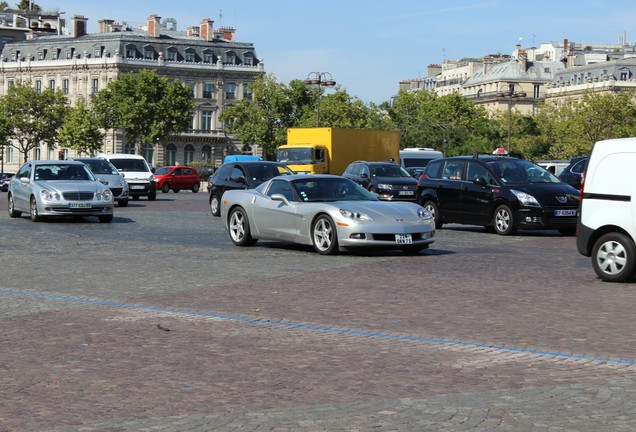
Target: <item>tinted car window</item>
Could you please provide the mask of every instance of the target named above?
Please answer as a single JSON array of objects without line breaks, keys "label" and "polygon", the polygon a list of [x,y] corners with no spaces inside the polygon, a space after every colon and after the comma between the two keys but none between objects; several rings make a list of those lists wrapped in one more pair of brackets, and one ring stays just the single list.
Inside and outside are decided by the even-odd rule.
[{"label": "tinted car window", "polygon": [[571,169],[571,172],[575,173],[580,174],[583,172],[587,159],[583,159],[575,164]]},{"label": "tinted car window", "polygon": [[234,181],[235,182],[239,181],[240,178],[245,179],[246,177],[242,167],[238,166],[235,166],[232,170],[230,177],[230,181]]},{"label": "tinted car window", "polygon": [[446,162],[444,169],[443,176],[444,179],[457,180],[461,180],[462,178],[464,166],[464,162],[462,161],[450,160]]},{"label": "tinted car window", "polygon": [[440,178],[441,176],[441,169],[443,164],[442,161],[431,161],[427,166],[425,171],[426,175],[430,178]]},{"label": "tinted car window", "polygon": [[226,180],[230,177],[229,176],[232,171],[233,165],[229,164],[228,165],[224,165],[219,168],[216,172],[214,176],[215,177],[217,177],[222,180]]},{"label": "tinted car window", "polygon": [[492,175],[485,167],[478,163],[473,162],[469,162],[468,166],[467,179],[469,181],[473,181],[478,178],[482,178],[487,184],[493,185],[497,184],[496,180]]}]

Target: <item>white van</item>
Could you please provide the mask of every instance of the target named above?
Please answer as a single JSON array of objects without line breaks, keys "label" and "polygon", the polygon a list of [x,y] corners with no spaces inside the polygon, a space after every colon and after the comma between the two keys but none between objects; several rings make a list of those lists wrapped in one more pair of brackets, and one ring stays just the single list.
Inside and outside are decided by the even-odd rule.
[{"label": "white van", "polygon": [[406,148],[399,151],[400,163],[404,168],[419,167],[425,167],[431,160],[444,157],[442,151],[437,151],[432,148]]},{"label": "white van", "polygon": [[593,267],[598,276],[605,281],[618,282],[628,281],[633,277],[636,265],[636,138],[624,138],[599,141],[593,146],[584,174],[581,190],[580,210],[577,233],[577,249],[583,256],[591,256]]},{"label": "white van", "polygon": [[152,171],[144,158],[140,155],[126,154],[100,154],[97,156],[103,157],[113,164],[117,168],[119,172],[123,174],[129,186],[129,194],[134,200],[138,200],[140,196],[145,196],[151,201],[156,200],[156,184]]}]

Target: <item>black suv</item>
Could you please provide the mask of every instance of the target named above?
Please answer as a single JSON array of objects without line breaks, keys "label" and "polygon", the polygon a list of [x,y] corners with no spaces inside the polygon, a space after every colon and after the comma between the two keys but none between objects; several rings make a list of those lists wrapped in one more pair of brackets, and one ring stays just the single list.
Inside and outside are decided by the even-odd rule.
[{"label": "black suv", "polygon": [[220,201],[223,194],[226,190],[243,189],[251,189],[276,176],[295,174],[287,166],[279,162],[267,161],[238,161],[226,163],[219,167],[209,179],[208,184],[209,201],[211,212],[213,216],[220,216]]},{"label": "black suv", "polygon": [[573,186],[578,189],[580,189],[583,173],[587,162],[588,156],[579,156],[571,159],[569,165],[560,173],[558,177],[563,181]]},{"label": "black suv", "polygon": [[377,194],[380,200],[393,201],[416,201],[416,195],[415,193],[418,182],[404,168],[397,164],[392,162],[377,162],[357,161],[350,164],[346,169],[342,176],[350,179],[361,185],[370,191]]},{"label": "black suv", "polygon": [[476,225],[482,225],[502,235],[513,234],[518,229],[556,229],[565,234],[570,235],[575,234],[579,201],[579,191],[539,166],[527,160],[509,157],[475,155],[445,158],[431,161],[420,178],[417,190],[417,202],[434,214],[437,229],[444,223],[454,223]]}]

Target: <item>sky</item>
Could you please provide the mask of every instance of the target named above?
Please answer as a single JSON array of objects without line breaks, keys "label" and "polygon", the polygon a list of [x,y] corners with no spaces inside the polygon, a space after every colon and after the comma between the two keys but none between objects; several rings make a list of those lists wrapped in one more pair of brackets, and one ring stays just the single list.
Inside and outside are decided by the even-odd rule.
[{"label": "sky", "polygon": [[231,26],[235,28],[236,41],[253,43],[258,57],[264,61],[265,71],[275,77],[277,81],[287,84],[294,79],[305,79],[314,72],[329,73],[341,88],[366,103],[382,103],[398,93],[399,81],[427,76],[427,65],[465,58],[479,58],[489,54],[511,54],[518,42],[525,49],[543,43],[568,41],[584,44],[615,44],[626,34],[626,41],[632,45],[636,40],[636,2],[632,0],[580,0],[576,2],[535,0],[526,2],[499,0],[384,0],[323,0],[319,1],[289,0],[100,0],[35,0],[44,11],[57,10],[64,12],[67,19],[76,14],[88,17],[89,32],[97,32],[99,19],[113,19],[136,27],[145,24],[149,15],[157,13],[161,18],[176,18],[178,31],[197,25],[205,18],[214,19],[214,27]]}]

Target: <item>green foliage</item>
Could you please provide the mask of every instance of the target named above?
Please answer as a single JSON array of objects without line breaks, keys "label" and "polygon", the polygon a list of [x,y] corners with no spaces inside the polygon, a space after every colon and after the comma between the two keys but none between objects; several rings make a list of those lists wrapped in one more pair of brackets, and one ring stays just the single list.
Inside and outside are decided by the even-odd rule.
[{"label": "green foliage", "polygon": [[15,139],[10,144],[18,149],[23,156],[23,159],[26,163],[28,152],[41,144],[45,144],[54,149],[57,134],[63,123],[67,109],[67,100],[60,90],[54,91],[48,88],[39,93],[28,83],[24,83],[12,86],[2,100],[5,114],[11,121],[9,137]]},{"label": "green foliage", "polygon": [[172,134],[183,132],[191,126],[191,111],[195,106],[192,98],[191,89],[186,85],[176,81],[169,81],[168,78],[159,76],[155,70],[142,70],[138,72],[122,74],[119,79],[111,82],[93,98],[93,106],[101,125],[105,128],[122,128],[126,142],[138,144],[143,143],[157,144]]},{"label": "green foliage", "polygon": [[80,99],[74,107],[68,109],[63,126],[59,129],[58,141],[61,146],[73,149],[79,154],[85,153],[92,154],[100,149],[102,144],[103,135],[101,131],[99,122],[94,112],[88,108],[84,100]]},{"label": "green foliage", "polygon": [[[267,158],[272,158],[278,146],[286,142],[287,129],[294,127],[315,127],[317,123],[317,105],[318,89],[306,86],[301,80],[293,80],[287,85],[277,82],[274,75],[262,75],[249,86],[253,96],[251,100],[244,99],[235,105],[225,108],[219,119],[226,121],[227,130],[246,145],[258,145],[262,147]],[[320,103],[320,127],[361,128],[383,128],[389,124],[376,111],[337,86],[334,93],[321,96]]]}]

